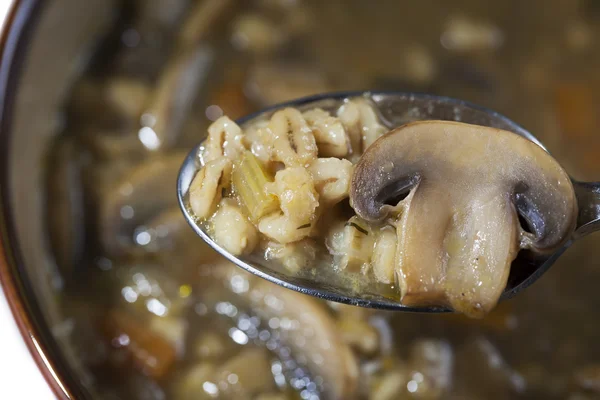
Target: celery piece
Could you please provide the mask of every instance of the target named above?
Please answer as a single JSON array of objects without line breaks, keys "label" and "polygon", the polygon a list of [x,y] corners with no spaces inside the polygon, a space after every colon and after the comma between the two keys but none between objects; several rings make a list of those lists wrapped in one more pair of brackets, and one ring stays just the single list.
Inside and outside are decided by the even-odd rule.
[{"label": "celery piece", "polygon": [[277,198],[273,195],[265,193],[264,189],[266,183],[273,181],[272,177],[267,172],[253,154],[249,151],[245,151],[241,160],[235,167],[232,173],[232,180],[234,189],[239,196],[241,202],[246,209],[252,221],[257,222],[262,217],[277,210],[279,206]]}]

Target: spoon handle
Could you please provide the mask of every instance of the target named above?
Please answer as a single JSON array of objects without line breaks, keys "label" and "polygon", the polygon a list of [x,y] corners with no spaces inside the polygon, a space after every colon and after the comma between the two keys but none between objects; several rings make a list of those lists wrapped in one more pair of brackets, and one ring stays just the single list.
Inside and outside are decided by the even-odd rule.
[{"label": "spoon handle", "polygon": [[590,233],[600,230],[600,182],[573,182],[576,195],[578,200],[579,212],[577,226],[575,233],[575,239],[582,237]]}]

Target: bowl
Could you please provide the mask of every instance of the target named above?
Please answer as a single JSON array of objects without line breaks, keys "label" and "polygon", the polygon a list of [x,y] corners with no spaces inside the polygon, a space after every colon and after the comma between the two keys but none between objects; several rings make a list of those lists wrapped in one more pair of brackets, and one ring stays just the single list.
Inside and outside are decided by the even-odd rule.
[{"label": "bowl", "polygon": [[[254,2],[206,1],[214,6],[196,14],[174,7],[186,0],[152,1],[85,0],[16,0],[2,32],[0,72],[0,282],[25,343],[58,399],[110,398],[112,383],[123,369],[95,370],[89,358],[97,352],[110,352],[111,342],[85,349],[73,340],[73,323],[80,328],[71,308],[65,306],[65,295],[84,300],[82,315],[96,307],[86,300],[103,288],[101,280],[129,257],[145,260],[150,232],[129,226],[105,230],[113,222],[131,219],[127,203],[115,210],[84,197],[85,207],[55,216],[59,208],[47,179],[61,159],[55,148],[64,138],[77,137],[91,119],[77,107],[93,108],[95,82],[118,63],[120,73],[144,82],[141,89],[125,92],[145,100],[161,82],[150,70],[164,69],[153,55],[168,50],[196,71],[206,68],[211,72],[190,80],[174,81],[182,97],[174,110],[195,109],[189,121],[168,113],[164,136],[157,136],[147,118],[161,111],[159,101],[149,113],[118,91],[113,100],[136,117],[133,139],[122,140],[121,132],[107,134],[105,142],[90,144],[80,162],[85,166],[108,165],[122,156],[136,164],[167,147],[170,153],[184,152],[200,141],[209,123],[224,113],[236,118],[274,103],[323,91],[377,89],[425,92],[461,98],[500,111],[535,134],[576,179],[591,181],[598,178],[600,142],[596,109],[600,84],[597,76],[599,16],[595,2],[535,1],[485,4],[472,0],[453,3],[431,0],[409,7],[390,3],[380,9],[365,1],[320,3],[309,1],[259,0]],[[600,275],[598,238],[593,235],[576,244],[543,279],[478,323],[455,316],[397,316],[385,312],[357,316],[377,342],[376,355],[386,351],[402,363],[420,351],[432,351],[438,361],[451,359],[455,385],[437,381],[435,389],[461,398],[528,397],[587,393],[600,385],[590,373],[597,364],[599,324],[594,323],[600,301],[593,290]],[[337,318],[321,325],[344,329],[356,314],[354,310],[301,298],[298,305],[307,301]],[[368,375],[379,368],[361,341],[354,336],[344,343]],[[138,54],[136,61],[114,61],[114,44],[136,50],[151,42],[151,52]],[[398,391],[417,392],[421,378],[408,377]],[[188,14],[199,17],[175,36],[171,29]],[[355,383],[365,397],[376,388],[363,381]],[[76,331],[82,337],[100,330],[93,324]],[[51,230],[53,218],[62,218],[66,231]],[[204,38],[196,43],[192,52],[186,51],[190,38]],[[135,9],[148,11],[137,26]],[[102,158],[107,148],[118,155],[108,161]],[[463,363],[482,363],[467,374]],[[60,234],[73,241],[64,252]],[[206,34],[200,27],[213,17],[214,22]],[[360,20],[368,28],[354,29],[350,22]],[[99,131],[116,129],[112,119]],[[296,7],[293,12],[278,14],[281,7]],[[181,297],[192,289],[179,287]],[[111,301],[124,301],[118,292]],[[100,108],[100,113],[111,114],[110,108]],[[469,386],[468,381],[490,383]],[[92,80],[92,97],[86,94]],[[191,97],[200,92],[201,102]],[[153,374],[143,370],[144,379]]]}]

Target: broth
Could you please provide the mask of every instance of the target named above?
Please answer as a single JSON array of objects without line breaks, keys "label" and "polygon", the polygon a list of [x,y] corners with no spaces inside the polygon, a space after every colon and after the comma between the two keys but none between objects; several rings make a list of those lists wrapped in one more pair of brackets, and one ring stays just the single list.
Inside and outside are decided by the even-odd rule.
[{"label": "broth", "polygon": [[401,2],[279,0],[133,1],[124,2],[114,29],[99,46],[86,74],[75,84],[66,106],[66,127],[49,153],[47,194],[49,235],[65,284],[58,294],[66,317],[54,334],[75,351],[83,383],[101,398],[178,399],[420,399],[583,399],[600,397],[600,325],[595,322],[600,303],[595,286],[600,274],[598,238],[592,235],[573,246],[547,275],[515,299],[502,303],[484,319],[477,322],[458,315],[421,315],[376,311],[326,303],[254,278],[217,257],[188,227],[176,203],[175,178],[187,150],[198,143],[211,122],[223,114],[237,118],[274,103],[316,93],[337,90],[385,89],[436,93],[471,101],[501,112],[533,132],[561,164],[579,180],[598,179],[600,145],[598,107],[600,103],[600,12],[595,0],[478,2],[474,0]]}]

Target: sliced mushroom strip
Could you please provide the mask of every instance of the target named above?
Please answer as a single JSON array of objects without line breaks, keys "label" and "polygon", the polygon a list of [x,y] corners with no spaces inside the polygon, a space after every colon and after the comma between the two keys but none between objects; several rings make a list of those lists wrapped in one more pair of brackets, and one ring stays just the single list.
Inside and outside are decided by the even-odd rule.
[{"label": "sliced mushroom strip", "polygon": [[[396,129],[376,141],[363,155],[355,170],[350,191],[351,204],[358,215],[367,221],[380,222],[397,212],[401,215],[396,223],[398,238],[396,269],[403,303],[409,305],[444,305],[473,316],[481,316],[494,307],[506,285],[511,264],[520,248],[526,248],[535,253],[549,252],[563,244],[574,230],[577,214],[577,206],[572,184],[567,174],[554,159],[539,146],[513,133],[492,128],[445,121],[423,121],[409,124]],[[519,215],[527,221],[527,228],[520,228]]]},{"label": "sliced mushroom strip", "polygon": [[108,256],[115,256],[122,255],[132,250],[134,243],[133,238],[136,228],[146,223],[163,211],[169,208],[177,207],[177,201],[170,191],[164,188],[174,187],[180,167],[185,155],[180,153],[167,156],[149,159],[129,171],[108,190],[103,191],[104,196],[100,200],[98,221],[101,243]]},{"label": "sliced mushroom strip", "polygon": [[[166,66],[147,105],[145,113],[146,118],[141,119],[147,136],[152,137],[149,148],[152,150],[172,147],[180,136],[184,123],[189,114],[198,93],[205,82],[214,58],[213,50],[202,42],[208,31],[229,12],[234,10],[235,3],[230,0],[209,0],[196,3],[190,11],[179,33],[175,48],[175,54]],[[173,7],[165,6],[170,12],[160,13],[161,16],[174,14]]]},{"label": "sliced mushroom strip", "polygon": [[[274,377],[280,385],[284,378],[291,386],[280,386],[291,390],[285,392],[293,395],[292,390],[305,391],[323,398],[335,400],[351,400],[359,398],[359,379],[358,360],[341,336],[336,324],[336,318],[323,301],[287,289],[256,277],[240,269],[222,257],[211,265],[204,265],[205,272],[197,282],[197,293],[208,314],[199,318],[218,330],[225,328],[229,335],[239,330],[246,348],[254,346],[265,347],[270,350]],[[221,321],[215,324],[210,309],[220,314]],[[220,324],[226,318],[231,318],[235,328]],[[302,387],[295,386],[294,381],[302,381]]]},{"label": "sliced mushroom strip", "polygon": [[260,310],[260,314],[269,320],[291,321],[291,327],[281,331],[283,341],[300,354],[304,355],[311,370],[316,374],[322,377],[328,398],[339,400],[355,398],[358,385],[358,371],[357,362],[350,348],[343,340],[333,318],[319,302],[312,298],[286,289],[263,280],[257,280],[252,290],[243,294],[254,309]]}]

